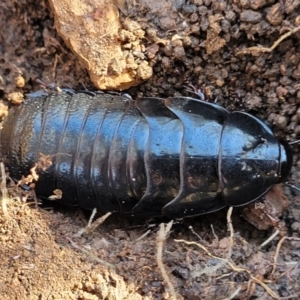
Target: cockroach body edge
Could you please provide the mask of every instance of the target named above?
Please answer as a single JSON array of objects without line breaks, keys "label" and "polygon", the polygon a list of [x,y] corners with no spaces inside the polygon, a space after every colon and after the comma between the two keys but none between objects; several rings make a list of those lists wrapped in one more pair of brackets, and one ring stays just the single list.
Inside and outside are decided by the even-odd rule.
[{"label": "cockroach body edge", "polygon": [[10,176],[17,179],[26,174],[38,160],[40,153],[52,156],[52,166],[41,172],[36,185],[36,193],[44,197],[49,197],[56,188],[62,191],[61,202],[89,209],[97,208],[103,212],[114,211],[134,214],[140,216],[152,216],[165,215],[171,218],[188,217],[215,211],[227,206],[241,206],[260,198],[276,183],[284,182],[290,173],[292,162],[291,148],[284,142],[279,143],[269,128],[260,120],[246,113],[240,112],[229,112],[218,105],[187,97],[159,98],[145,98],[133,101],[119,95],[99,94],[92,96],[82,93],[71,95],[64,92],[28,98],[24,104],[12,110],[4,123],[1,133],[1,151],[2,159],[9,168]]}]

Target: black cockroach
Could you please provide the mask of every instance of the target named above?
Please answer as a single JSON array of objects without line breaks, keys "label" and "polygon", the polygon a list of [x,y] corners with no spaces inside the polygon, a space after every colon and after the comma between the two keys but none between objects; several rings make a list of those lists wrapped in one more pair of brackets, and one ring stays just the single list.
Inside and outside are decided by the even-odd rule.
[{"label": "black cockroach", "polygon": [[61,202],[71,205],[77,205],[86,209],[98,208],[102,212],[120,212],[129,213],[139,216],[154,216],[165,215],[171,218],[189,217],[216,211],[226,206],[241,206],[260,198],[275,184],[285,182],[290,172],[292,164],[292,153],[288,144],[277,140],[270,129],[261,121],[253,116],[243,112],[229,112],[218,105],[187,97],[159,98],[145,98],[130,102],[125,96],[102,94],[89,95],[85,93],[71,94],[64,92],[28,98],[24,104],[12,110],[4,123],[1,133],[1,155],[10,172],[11,178],[21,178],[38,160],[40,153],[51,156],[53,164],[40,174],[36,187],[36,193],[47,198],[57,189],[62,191]]}]

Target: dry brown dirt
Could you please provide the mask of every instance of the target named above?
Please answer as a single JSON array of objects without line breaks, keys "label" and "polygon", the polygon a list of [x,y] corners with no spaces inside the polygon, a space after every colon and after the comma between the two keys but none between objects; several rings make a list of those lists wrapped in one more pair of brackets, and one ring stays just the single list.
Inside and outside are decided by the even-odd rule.
[{"label": "dry brown dirt", "polygon": [[[244,110],[258,116],[271,126],[277,136],[292,141],[299,139],[300,125],[300,30],[300,0],[277,1],[273,0],[234,0],[230,1],[194,0],[154,1],[134,0],[124,3],[117,1],[112,2],[119,10],[121,27],[129,32],[130,24],[138,23],[144,35],[139,53],[135,50],[136,44],[128,37],[120,36],[122,48],[128,55],[128,63],[139,64],[138,56],[145,58],[153,70],[153,76],[147,81],[126,91],[134,97],[188,95],[185,86],[191,84],[205,91],[209,98],[230,110]],[[16,197],[7,202],[7,211],[0,209],[0,299],[173,299],[172,291],[163,276],[156,259],[159,243],[158,234],[159,223],[167,220],[153,220],[147,223],[117,215],[110,216],[97,230],[75,235],[87,225],[88,215],[77,209],[56,205],[49,208],[49,202],[38,208],[31,202],[24,202]],[[288,207],[279,217],[279,234],[267,246],[259,247],[276,229],[259,230],[242,218],[240,209],[234,209],[232,220],[234,231],[233,246],[229,237],[226,220],[226,211],[188,219],[173,225],[172,229],[163,245],[162,262],[178,299],[278,299],[286,297],[299,298],[300,288],[300,196],[287,188],[283,190],[290,203]],[[54,17],[48,1],[21,1],[3,0],[0,4],[0,79],[1,115],[5,118],[7,101],[18,104],[25,94],[42,88],[36,79],[62,87],[82,88],[82,83],[91,90],[95,89],[85,69],[80,65],[78,57],[69,50],[59,35],[54,25]],[[299,159],[299,146],[294,145],[294,167],[290,178],[293,183],[300,186]],[[199,243],[203,246],[189,244],[179,240]],[[269,49],[281,37],[285,37],[273,48]],[[93,16],[101,17],[100,11],[94,11]],[[260,45],[268,49],[256,49]]]}]

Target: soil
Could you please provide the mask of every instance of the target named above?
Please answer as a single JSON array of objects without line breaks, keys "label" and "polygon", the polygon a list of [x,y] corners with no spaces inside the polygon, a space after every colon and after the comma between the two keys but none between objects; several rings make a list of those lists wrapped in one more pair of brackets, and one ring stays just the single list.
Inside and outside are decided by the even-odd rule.
[{"label": "soil", "polygon": [[[46,204],[40,207],[17,197],[2,203],[0,214],[0,299],[175,299],[279,299],[283,297],[299,298],[300,288],[300,196],[289,188],[283,188],[289,204],[283,213],[275,214],[278,219],[274,227],[256,226],[266,230],[259,230],[241,217],[242,209],[234,209],[232,217],[233,241],[227,227],[226,210],[177,222],[165,240],[158,234],[160,223],[170,220],[134,220],[121,215],[112,215],[99,227],[79,234],[87,225],[89,215],[78,209]],[[238,0],[226,1],[194,0],[154,1],[126,1],[113,1],[119,9],[121,25],[129,31],[131,22],[137,22],[144,34],[142,51],[153,71],[151,79],[126,91],[134,98],[143,96],[160,97],[179,95],[191,95],[185,87],[191,85],[205,93],[209,101],[214,101],[230,110],[243,110],[258,116],[270,126],[278,137],[291,141],[297,140],[300,130],[300,17],[300,0],[277,1],[273,0]],[[22,103],[25,94],[43,88],[36,80],[62,87],[82,88],[82,84],[90,90],[95,90],[86,70],[80,65],[78,57],[69,50],[54,26],[54,16],[48,1],[21,1],[3,0],[0,5],[0,106],[2,118],[7,115],[6,105]],[[293,145],[294,165],[289,181],[300,186],[299,144]],[[277,229],[279,233],[267,245],[260,247]],[[156,259],[162,245],[162,264]],[[123,50],[134,46],[123,43]],[[261,218],[256,215],[256,224]],[[166,276],[162,270],[161,265],[165,268]],[[0,187],[3,193],[5,184]]]}]

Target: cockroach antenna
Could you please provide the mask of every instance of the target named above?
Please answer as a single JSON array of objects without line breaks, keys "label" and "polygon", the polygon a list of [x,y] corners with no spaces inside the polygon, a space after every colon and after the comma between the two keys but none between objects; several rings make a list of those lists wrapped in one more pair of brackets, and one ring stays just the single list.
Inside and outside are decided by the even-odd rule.
[{"label": "cockroach antenna", "polygon": [[300,140],[294,140],[296,141],[289,142],[289,146],[290,145],[300,144]]},{"label": "cockroach antenna", "polygon": [[288,187],[300,193],[300,188],[296,186],[289,182],[284,182],[283,184]]},{"label": "cockroach antenna", "polygon": [[[73,89],[68,85],[67,86],[69,87],[65,88],[61,88],[53,83],[49,83],[49,84],[45,82],[38,78],[34,80],[36,81],[35,82],[39,84],[44,87],[45,91],[46,90],[57,92],[59,93],[63,91],[70,95],[72,95],[76,94],[75,90]],[[40,92],[39,90],[36,94],[36,96],[39,96]],[[34,93],[33,93],[28,94],[33,96]]]},{"label": "cockroach antenna", "polygon": [[[288,187],[297,192],[300,193],[300,188],[296,186],[289,182],[284,182],[283,184]],[[292,141],[287,144],[292,145],[300,144],[300,140],[294,140],[296,141]]]}]

